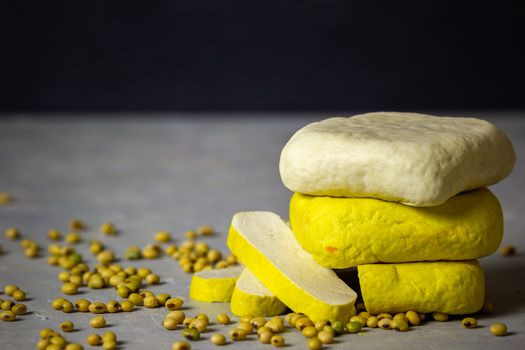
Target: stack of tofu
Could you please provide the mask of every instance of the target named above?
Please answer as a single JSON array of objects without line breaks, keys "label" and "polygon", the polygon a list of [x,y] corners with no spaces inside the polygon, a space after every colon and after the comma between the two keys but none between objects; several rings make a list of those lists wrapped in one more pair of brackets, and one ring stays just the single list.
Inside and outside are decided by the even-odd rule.
[{"label": "stack of tofu", "polygon": [[357,295],[331,270],[357,267],[362,298],[368,311],[373,314],[409,311],[466,314],[478,311],[484,303],[484,276],[477,259],[491,254],[498,248],[503,236],[503,214],[498,200],[486,187],[503,179],[511,172],[515,161],[515,154],[511,143],[502,131],[486,121],[472,118],[438,117],[412,113],[381,112],[359,115],[348,118],[332,118],[307,125],[295,133],[283,149],[280,162],[280,172],[284,185],[294,193],[290,203],[290,228],[275,214],[267,212],[240,212],[233,217],[227,244],[246,267],[245,273],[280,303],[279,307],[261,309],[243,296],[240,309],[235,297],[231,300],[233,313],[267,316],[284,311],[284,305],[313,319],[346,320],[353,314]]}]

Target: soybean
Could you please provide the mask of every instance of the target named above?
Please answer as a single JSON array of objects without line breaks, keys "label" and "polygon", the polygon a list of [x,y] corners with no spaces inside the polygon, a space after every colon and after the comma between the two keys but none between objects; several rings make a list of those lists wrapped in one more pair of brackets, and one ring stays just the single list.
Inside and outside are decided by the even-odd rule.
[{"label": "soybean", "polygon": [[498,336],[503,336],[507,334],[507,326],[503,323],[497,322],[499,323],[495,323],[490,326],[490,331],[493,335]]},{"label": "soybean", "polygon": [[65,321],[61,323],[60,323],[59,327],[60,327],[62,331],[67,332],[72,332],[74,329],[74,325],[72,321]]},{"label": "soybean", "polygon": [[271,344],[275,347],[280,347],[284,346],[285,342],[284,338],[280,335],[274,335],[271,339]]},{"label": "soybean", "polygon": [[478,324],[477,320],[476,319],[471,317],[467,317],[462,320],[462,323],[463,327],[468,328],[476,328]]},{"label": "soybean", "polygon": [[448,314],[440,312],[433,312],[432,315],[435,321],[442,322],[444,322],[448,320]]},{"label": "soybean", "polygon": [[93,333],[94,334],[90,334],[86,339],[87,344],[94,346],[98,346],[101,345],[102,341],[101,337],[97,334]]},{"label": "soybean", "polygon": [[177,342],[173,343],[172,348],[172,350],[191,350],[191,345],[187,342],[183,341],[181,342]]},{"label": "soybean", "polygon": [[4,310],[0,312],[0,319],[2,319],[4,321],[14,321],[16,318],[16,316],[14,312],[10,310]]},{"label": "soybean", "polygon": [[224,335],[220,333],[216,333],[212,335],[210,339],[213,344],[218,345],[222,345],[226,344],[226,339]]},{"label": "soybean", "polygon": [[94,316],[90,321],[90,326],[93,328],[102,328],[106,326],[106,319],[102,316]]}]

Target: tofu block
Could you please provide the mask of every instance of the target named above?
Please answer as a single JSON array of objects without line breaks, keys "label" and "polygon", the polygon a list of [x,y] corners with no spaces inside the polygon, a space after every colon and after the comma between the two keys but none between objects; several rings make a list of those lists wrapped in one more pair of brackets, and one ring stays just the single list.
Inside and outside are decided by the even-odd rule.
[{"label": "tofu block", "polygon": [[191,299],[204,302],[230,302],[235,285],[238,278],[244,267],[240,266],[235,266],[222,269],[204,270],[193,274],[190,286],[189,295]]},{"label": "tofu block", "polygon": [[359,115],[349,118],[337,117],[310,124],[297,131],[282,150],[280,161],[280,172],[283,183],[290,191],[319,196],[350,197],[368,197],[398,202],[414,206],[433,206],[441,204],[460,192],[489,186],[500,181],[512,171],[516,157],[512,144],[503,132],[489,122],[473,118],[439,117],[415,113],[378,112]]},{"label": "tofu block", "polygon": [[390,202],[369,198],[345,198],[309,196],[297,193],[293,195],[290,204],[290,218],[292,230],[302,247],[309,252],[320,265],[332,268],[346,268],[362,264],[381,262],[398,262],[452,260],[468,260],[490,255],[499,248],[503,234],[503,214],[498,199],[487,189],[481,189],[458,194],[441,205],[430,207],[413,207],[394,202]]},{"label": "tofu block", "polygon": [[393,264],[371,264],[358,266],[358,272],[361,292],[367,311],[372,314],[404,312],[409,310],[413,310],[421,313],[440,312],[451,314],[468,314],[477,312],[482,308],[484,301],[484,275],[479,263],[475,260],[468,261],[444,262],[424,262]]},{"label": "tofu block", "polygon": [[239,212],[233,216],[227,242],[229,248],[250,271],[273,293],[286,305],[295,312],[302,312],[308,316],[314,321],[321,319],[347,321],[355,312],[354,304],[357,296],[355,292],[349,287],[330,269],[320,266],[300,245],[295,238],[291,230],[281,219],[278,215],[270,212]]},{"label": "tofu block", "polygon": [[276,296],[257,279],[249,269],[245,268],[241,273],[235,285],[230,303],[230,307],[233,314],[240,317],[249,315],[255,317],[267,317],[281,315],[288,308]]}]

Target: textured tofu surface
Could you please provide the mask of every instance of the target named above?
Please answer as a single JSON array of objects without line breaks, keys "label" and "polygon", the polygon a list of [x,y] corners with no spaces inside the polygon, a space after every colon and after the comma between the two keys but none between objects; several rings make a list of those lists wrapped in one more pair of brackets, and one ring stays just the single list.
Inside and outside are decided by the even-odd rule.
[{"label": "textured tofu surface", "polygon": [[503,132],[488,122],[473,118],[439,117],[414,113],[379,112],[363,114],[348,118],[337,117],[310,124],[297,131],[282,150],[280,161],[280,172],[283,183],[291,191],[314,195],[344,197],[372,197],[417,206],[434,206],[442,203],[460,192],[494,184],[506,177],[512,171],[515,161],[515,154],[512,144]]},{"label": "textured tofu surface", "polygon": [[287,309],[286,305],[279,300],[276,296],[257,279],[249,269],[245,268],[237,280],[232,296],[230,306],[232,313],[240,317],[249,315],[255,317],[268,317],[282,314]]},{"label": "textured tofu surface", "polygon": [[235,287],[238,289],[250,294],[263,297],[266,296],[275,296],[271,291],[262,284],[248,268],[245,268],[241,273]]},{"label": "textured tofu surface", "polygon": [[503,213],[498,200],[487,188],[462,193],[453,197],[443,204],[431,207],[414,207],[392,202],[368,198],[345,198],[309,196],[297,193],[293,195],[290,204],[290,219],[292,230],[300,244],[323,266],[334,268],[343,268],[379,262],[402,262],[448,260],[468,260],[490,255],[499,248],[503,235]]},{"label": "textured tofu surface", "polygon": [[354,305],[357,296],[355,292],[349,287],[330,269],[321,266],[298,243],[289,227],[284,223],[278,215],[270,212],[241,212],[234,215],[230,228],[227,243],[229,248],[258,279],[285,304],[295,312],[303,312],[314,320],[323,319],[346,321],[355,312]]},{"label": "textured tofu surface", "polygon": [[373,314],[402,312],[412,310],[422,313],[435,312],[441,312],[449,314],[467,314],[477,312],[482,308],[484,301],[484,275],[479,263],[475,260],[456,262],[426,262],[395,264],[373,264],[357,266],[362,296],[368,312]]},{"label": "textured tofu surface", "polygon": [[194,274],[191,279],[189,295],[194,300],[206,302],[230,302],[235,284],[244,267],[240,266],[235,266],[222,269],[206,270],[201,271]]}]

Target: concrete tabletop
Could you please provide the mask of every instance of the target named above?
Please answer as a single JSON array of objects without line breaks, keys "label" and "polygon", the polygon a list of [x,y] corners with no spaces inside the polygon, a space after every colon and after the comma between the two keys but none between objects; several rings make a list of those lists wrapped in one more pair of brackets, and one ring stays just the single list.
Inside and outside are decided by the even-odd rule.
[{"label": "concrete tabletop", "polygon": [[[162,284],[147,288],[156,293],[166,293],[184,297],[187,315],[204,312],[213,317],[220,312],[229,312],[229,304],[194,302],[187,296],[191,275],[184,273],[177,262],[167,257],[153,260],[127,261],[122,258],[125,248],[131,245],[143,246],[153,242],[153,234],[161,229],[173,232],[176,244],[184,241],[183,232],[203,224],[211,224],[219,232],[204,241],[226,253],[226,234],[232,214],[242,210],[271,210],[286,218],[290,193],[281,183],[278,170],[280,150],[294,131],[309,122],[331,116],[326,114],[238,114],[233,116],[222,113],[215,115],[176,115],[154,116],[123,115],[115,116],[101,115],[42,117],[27,115],[12,115],[0,120],[0,192],[9,192],[15,199],[9,206],[0,206],[0,242],[5,252],[0,258],[0,286],[16,284],[27,292],[30,313],[13,322],[0,322],[0,349],[35,349],[39,330],[46,327],[58,329],[58,323],[71,319],[79,330],[64,334],[68,340],[82,343],[86,349],[85,337],[92,332],[110,330],[117,334],[121,349],[171,349],[172,342],[182,339],[181,330],[167,331],[160,325],[166,312],[163,308],[153,309],[140,308],[130,313],[104,314],[110,326],[100,330],[89,329],[90,313],[66,314],[52,309],[49,302],[62,295],[56,275],[63,269],[47,265],[47,230],[54,228],[67,232],[68,219],[79,217],[88,225],[77,247],[92,268],[97,262],[87,250],[90,239],[99,239],[116,252],[123,266],[147,266],[161,276]],[[486,280],[486,299],[496,306],[492,315],[478,315],[480,327],[471,330],[463,329],[458,318],[445,322],[428,322],[405,333],[372,329],[357,335],[343,335],[326,349],[497,349],[522,349],[525,339],[525,226],[522,216],[525,205],[525,166],[522,161],[525,148],[525,113],[484,113],[466,113],[489,120],[505,131],[512,141],[519,159],[511,176],[491,188],[501,201],[505,217],[505,235],[503,244],[515,244],[518,254],[512,257],[504,257],[497,253],[481,260]],[[40,258],[26,259],[18,241],[9,241],[2,232],[12,226],[21,228],[23,238],[36,239],[44,248]],[[93,290],[83,287],[80,294],[66,297],[73,301],[83,298],[106,301],[117,298],[113,288]],[[192,342],[192,349],[215,348],[209,339],[214,330],[226,334],[231,327],[213,324],[200,341]],[[306,349],[304,336],[289,327],[283,335],[289,348]],[[491,336],[488,326],[495,322],[507,323],[510,334],[503,337]],[[269,348],[255,340],[227,344],[228,349],[248,349]],[[115,223],[121,233],[115,237],[103,236],[97,228],[107,221]],[[8,298],[1,292],[0,299]]]}]

